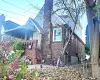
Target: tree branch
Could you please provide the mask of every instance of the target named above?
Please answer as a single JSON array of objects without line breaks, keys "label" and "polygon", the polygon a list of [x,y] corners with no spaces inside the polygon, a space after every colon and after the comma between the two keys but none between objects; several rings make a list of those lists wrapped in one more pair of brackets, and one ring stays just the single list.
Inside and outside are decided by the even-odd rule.
[{"label": "tree branch", "polygon": [[[75,20],[74,20],[70,11],[64,2],[63,0],[64,7],[65,6],[66,7],[70,15],[70,16],[72,19],[74,23],[75,24],[70,36],[68,39],[69,40],[65,43],[62,53],[63,57],[65,53],[69,43],[73,34],[75,30],[78,19],[78,18],[80,11],[80,7],[77,11],[76,9],[76,15]],[[60,55],[58,59],[57,65],[59,68],[60,60]]]},{"label": "tree branch", "polygon": [[60,8],[52,12],[52,14],[57,13],[55,12],[59,11],[63,9],[63,10],[67,10],[70,9],[68,10],[72,10],[74,13],[75,11],[76,10],[69,7],[68,9],[66,7],[62,7],[64,8]]},{"label": "tree branch", "polygon": [[74,23],[75,23],[75,22],[72,15],[70,11],[64,2],[64,0],[62,0],[64,5],[68,11],[70,16],[72,19]]}]

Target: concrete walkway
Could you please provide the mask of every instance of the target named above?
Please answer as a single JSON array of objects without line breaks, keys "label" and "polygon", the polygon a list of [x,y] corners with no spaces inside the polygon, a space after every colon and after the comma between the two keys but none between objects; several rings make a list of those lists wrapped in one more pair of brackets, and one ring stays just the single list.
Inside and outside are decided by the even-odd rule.
[{"label": "concrete walkway", "polygon": [[[32,69],[36,68],[40,69],[41,68],[41,64],[36,64],[32,65],[28,65],[28,69]],[[56,66],[48,65],[42,64],[42,68],[56,68]]]}]

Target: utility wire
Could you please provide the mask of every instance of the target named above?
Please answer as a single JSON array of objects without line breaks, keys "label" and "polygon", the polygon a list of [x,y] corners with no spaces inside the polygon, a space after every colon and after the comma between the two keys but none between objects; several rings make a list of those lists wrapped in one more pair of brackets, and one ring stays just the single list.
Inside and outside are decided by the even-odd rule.
[{"label": "utility wire", "polygon": [[15,14],[26,17],[30,17],[28,16],[27,16],[17,13],[9,11],[2,9],[0,9],[0,10],[10,13]]},{"label": "utility wire", "polygon": [[[17,20],[25,21],[25,20],[14,17],[10,16],[11,15],[4,14],[4,15]],[[2,14],[1,12],[0,14]]]},{"label": "utility wire", "polygon": [[[30,10],[27,10],[18,6],[11,3],[4,0],[1,0],[4,2],[15,7],[25,11],[28,12]],[[29,13],[36,14],[32,12],[31,12]]]},{"label": "utility wire", "polygon": [[2,0],[2,1],[11,5],[22,10],[26,11],[28,11],[24,9],[11,3],[4,0]]},{"label": "utility wire", "polygon": [[28,0],[28,3],[34,8],[38,10],[42,9],[35,6]]}]

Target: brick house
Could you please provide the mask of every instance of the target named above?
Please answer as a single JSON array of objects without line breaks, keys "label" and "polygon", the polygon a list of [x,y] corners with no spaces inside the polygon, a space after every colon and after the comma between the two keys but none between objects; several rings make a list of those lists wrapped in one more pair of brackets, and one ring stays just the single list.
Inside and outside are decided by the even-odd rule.
[{"label": "brick house", "polygon": [[[66,16],[60,16],[55,13],[56,14],[53,14],[51,18],[53,29],[53,38],[52,42],[53,40],[52,45],[52,57],[56,59],[57,59],[60,54],[61,56],[61,52],[65,43],[70,35],[71,32],[74,26],[74,22],[69,17],[65,15]],[[79,61],[79,56],[82,52],[83,46],[84,44],[82,40],[81,41],[82,35],[82,27],[80,23],[79,23],[75,29],[75,31],[73,35],[70,43],[68,47],[68,50],[66,51],[68,55],[64,58],[69,60],[66,60],[66,63],[75,63]],[[42,36],[37,30],[33,35],[32,38],[34,39],[38,39],[36,40],[40,41],[39,46],[41,49],[43,57],[47,57],[46,61],[47,63],[47,59],[48,61],[51,55],[49,54],[48,53],[49,49],[48,51],[49,47],[49,36],[50,28],[46,27],[48,28],[44,28],[43,25],[44,8],[45,7],[42,7],[40,11],[35,18],[34,21],[36,21],[41,28],[43,29],[44,33]],[[34,37],[37,33],[39,35],[35,37]]]},{"label": "brick house", "polygon": [[[52,57],[57,59],[61,54],[61,52],[63,49],[65,43],[68,39],[69,35],[70,37],[71,30],[68,26],[67,29],[65,26],[67,25],[56,25],[58,26],[53,26],[53,35],[52,50]],[[79,58],[78,54],[79,56],[82,52],[83,47],[84,43],[83,42],[77,35],[77,34],[74,33],[70,42],[68,46],[68,49],[66,50],[65,59],[68,59],[66,61],[66,65],[68,63],[72,63],[72,64],[80,61]],[[50,57],[50,54],[48,54],[49,49],[48,44],[49,46],[48,41],[49,40],[48,37],[49,33],[46,33],[43,40],[44,41],[43,46],[44,44],[43,49],[43,54],[44,56],[48,56],[49,55]]]},{"label": "brick house", "polygon": [[[38,41],[36,49],[37,47],[38,51],[39,49],[43,58],[43,59],[47,59],[45,61],[49,60],[50,57],[51,59],[51,55],[47,53],[49,52],[48,51],[49,47],[48,48],[49,35],[50,29],[48,28],[45,29],[43,26],[43,19],[44,21],[43,17],[44,15],[43,8],[44,10],[43,6],[37,15],[34,19],[34,20],[31,18],[29,18],[25,25],[20,26],[20,25],[17,24],[16,26],[14,25],[12,25],[15,22],[10,21],[11,25],[10,28],[8,27],[9,21],[6,21],[3,25],[5,29],[4,33],[7,35],[13,36],[19,38],[27,40],[31,40],[32,41],[36,40]],[[62,48],[63,50],[64,45],[68,38],[69,37],[74,25],[73,21],[67,16],[58,16],[56,13],[52,15],[52,19],[50,20],[52,20],[53,30],[52,50],[52,58],[57,59],[61,54]],[[82,28],[81,24],[78,24],[73,35],[69,45],[68,44],[68,49],[66,51],[65,57],[66,61],[66,65],[68,63],[75,63],[79,61],[79,57],[78,56],[82,51],[83,46],[84,44],[82,40],[81,41],[82,34],[81,36]],[[32,52],[34,51],[31,51],[31,54],[33,54]],[[34,62],[37,63],[37,62],[38,61]],[[30,53],[25,53],[28,54]],[[35,54],[37,54],[36,52]],[[36,58],[35,56],[34,58]]]}]

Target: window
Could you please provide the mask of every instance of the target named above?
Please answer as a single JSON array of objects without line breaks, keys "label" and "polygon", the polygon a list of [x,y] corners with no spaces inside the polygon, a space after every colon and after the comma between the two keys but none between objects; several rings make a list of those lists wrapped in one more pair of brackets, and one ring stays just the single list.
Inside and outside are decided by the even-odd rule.
[{"label": "window", "polygon": [[61,41],[62,39],[62,32],[61,28],[54,28],[53,31],[53,41]]}]

